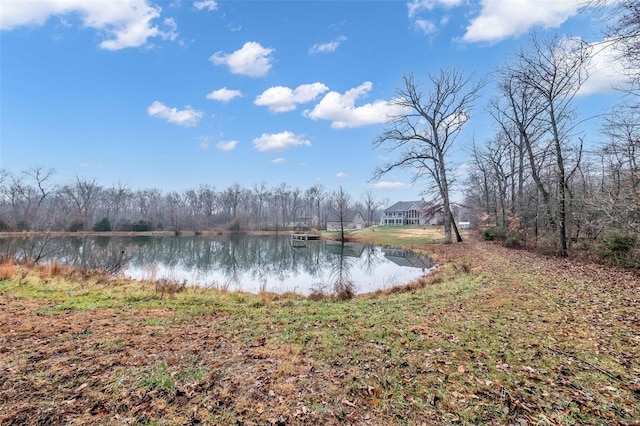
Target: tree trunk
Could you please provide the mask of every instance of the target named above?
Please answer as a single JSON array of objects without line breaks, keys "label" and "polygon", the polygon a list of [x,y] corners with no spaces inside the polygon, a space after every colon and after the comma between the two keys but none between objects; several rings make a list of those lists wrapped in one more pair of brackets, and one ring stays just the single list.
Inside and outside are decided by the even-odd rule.
[{"label": "tree trunk", "polygon": [[449,210],[449,214],[451,219],[452,226],[456,236],[456,242],[460,243],[464,241],[463,240],[456,225],[455,220],[451,211],[452,210]]}]

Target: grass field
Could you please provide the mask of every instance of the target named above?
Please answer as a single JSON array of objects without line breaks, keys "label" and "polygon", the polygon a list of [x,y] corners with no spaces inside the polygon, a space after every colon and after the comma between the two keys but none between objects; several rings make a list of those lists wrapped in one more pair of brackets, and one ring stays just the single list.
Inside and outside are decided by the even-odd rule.
[{"label": "grass field", "polygon": [[161,297],[154,284],[83,275],[54,265],[28,268],[7,263],[0,267],[0,424],[321,424],[325,425],[452,424],[627,424],[640,424],[640,278],[634,274],[583,261],[547,258],[470,239],[461,244],[445,245],[429,243],[441,237],[439,229],[379,229],[349,233],[349,239],[412,248],[430,256],[441,265],[433,274],[403,291],[364,295],[348,301],[323,300],[313,301],[294,295],[226,293],[194,288]]}]

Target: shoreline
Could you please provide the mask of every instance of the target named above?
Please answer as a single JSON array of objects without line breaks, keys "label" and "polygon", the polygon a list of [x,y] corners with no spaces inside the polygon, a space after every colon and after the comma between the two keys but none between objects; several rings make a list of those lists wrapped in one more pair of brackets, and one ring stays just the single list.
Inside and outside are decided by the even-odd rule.
[{"label": "shoreline", "polygon": [[[9,238],[48,237],[157,237],[180,236],[204,236],[237,235],[291,235],[296,232],[292,230],[272,231],[248,231],[236,232],[220,229],[200,231],[180,231],[177,233],[174,231],[145,231],[141,232],[127,231],[107,231],[103,232],[91,231],[78,231],[74,232],[66,231],[10,231],[0,232],[0,238]],[[316,234],[321,236],[321,233]]]}]

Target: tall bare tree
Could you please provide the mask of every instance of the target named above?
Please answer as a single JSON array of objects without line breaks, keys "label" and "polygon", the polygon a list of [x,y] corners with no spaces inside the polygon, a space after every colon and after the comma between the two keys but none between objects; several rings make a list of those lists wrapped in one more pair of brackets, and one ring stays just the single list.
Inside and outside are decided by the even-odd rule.
[{"label": "tall bare tree", "polygon": [[47,220],[41,217],[40,213],[44,202],[47,197],[55,188],[51,181],[55,171],[52,169],[41,166],[35,166],[23,173],[30,178],[34,183],[37,189],[37,194],[35,202],[29,214],[29,218],[31,223],[36,229],[40,230],[47,226],[43,222]]},{"label": "tall bare tree", "polygon": [[370,226],[373,221],[373,217],[379,207],[380,208],[382,206],[382,202],[376,199],[372,191],[368,189],[364,195],[363,195],[362,199],[365,209],[367,213],[366,222],[367,220],[367,226]]},{"label": "tall bare tree", "polygon": [[348,217],[350,210],[351,197],[344,189],[341,185],[339,189],[333,192],[330,203],[330,208],[333,214],[336,215],[340,222],[341,241],[344,243],[345,239],[344,234],[345,223],[348,221]]},{"label": "tall bare tree", "polygon": [[448,154],[462,127],[469,119],[470,109],[477,98],[483,82],[473,82],[473,75],[467,76],[460,69],[441,70],[438,75],[429,75],[430,86],[428,92],[423,92],[411,73],[403,78],[404,85],[396,91],[396,97],[392,102],[399,112],[388,118],[387,128],[374,142],[375,147],[386,146],[389,151],[400,151],[398,160],[387,162],[375,171],[374,178],[379,178],[393,170],[408,168],[416,171],[415,180],[428,176],[431,186],[424,192],[433,193],[442,205],[444,214],[445,242],[452,243],[452,221],[450,191],[452,182]]},{"label": "tall bare tree", "polygon": [[82,218],[82,225],[84,230],[89,229],[93,224],[93,214],[95,207],[95,203],[99,194],[102,189],[97,183],[95,179],[89,179],[77,177],[74,183],[70,185],[66,185],[63,189],[66,195],[70,197]]},{"label": "tall bare tree", "polygon": [[579,166],[582,154],[582,145],[575,147],[570,144],[574,136],[573,115],[573,100],[587,76],[586,67],[589,56],[589,52],[584,45],[573,40],[560,40],[556,38],[541,42],[532,35],[530,49],[518,52],[515,65],[512,69],[512,75],[521,86],[530,90],[539,104],[538,108],[542,112],[538,117],[543,123],[550,141],[555,161],[555,170],[558,192],[557,206],[558,212],[557,217],[560,249],[559,254],[566,257],[568,248],[568,200],[570,189],[569,182]]}]

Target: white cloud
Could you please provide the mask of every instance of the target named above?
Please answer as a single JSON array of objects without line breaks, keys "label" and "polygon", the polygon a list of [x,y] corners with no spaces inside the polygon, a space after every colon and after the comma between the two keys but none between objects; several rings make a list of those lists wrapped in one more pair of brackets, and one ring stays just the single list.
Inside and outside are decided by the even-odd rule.
[{"label": "white cloud", "polygon": [[201,10],[205,9],[209,11],[213,11],[218,9],[218,4],[213,0],[202,0],[200,1],[195,1],[194,0],[193,5],[196,9]]},{"label": "white cloud", "polygon": [[414,26],[419,29],[426,35],[434,33],[438,30],[436,26],[432,21],[424,19],[416,19],[413,23]]},{"label": "white cloud", "polygon": [[203,116],[203,112],[193,109],[191,106],[187,105],[184,110],[179,110],[175,108],[170,108],[160,102],[154,101],[147,109],[149,116],[156,116],[165,119],[167,122],[187,127],[192,127],[196,125]]},{"label": "white cloud", "polygon": [[347,174],[343,172],[340,172],[336,174],[336,178],[338,178],[339,179],[348,177],[348,175]]},{"label": "white cloud", "polygon": [[332,41],[327,43],[318,44],[314,44],[309,50],[309,54],[325,53],[329,53],[335,51],[339,47],[342,42],[347,40],[347,36],[342,35]]},{"label": "white cloud", "polygon": [[239,142],[235,140],[231,140],[229,141],[221,141],[216,144],[217,148],[224,151],[229,151],[234,150],[238,143]]},{"label": "white cloud", "polygon": [[284,163],[285,161],[285,159],[281,157],[277,158],[276,158],[271,161],[271,163],[278,164]]},{"label": "white cloud", "polygon": [[79,167],[83,168],[92,169],[103,169],[105,165],[97,163],[81,162],[79,165]]},{"label": "white cloud", "polygon": [[366,187],[374,189],[408,189],[412,188],[412,184],[405,183],[397,181],[382,181],[366,185]]},{"label": "white cloud", "polygon": [[211,137],[207,136],[203,136],[205,137],[200,137],[200,143],[199,145],[201,149],[208,149],[210,146],[211,141]]},{"label": "white cloud", "polygon": [[9,30],[26,25],[33,26],[42,25],[52,16],[62,16],[76,13],[80,15],[84,27],[96,29],[103,34],[103,41],[99,44],[100,48],[108,50],[118,50],[130,47],[138,47],[147,43],[150,38],[159,37],[163,39],[174,40],[177,36],[175,20],[169,18],[164,20],[164,24],[167,28],[163,30],[152,22],[160,17],[161,7],[149,4],[147,0],[105,1],[65,0],[39,0],[38,2],[26,1],[3,1],[0,16],[0,30]]},{"label": "white cloud", "polygon": [[263,134],[259,137],[253,140],[253,144],[258,151],[277,151],[275,152],[283,151],[291,147],[298,146],[310,146],[311,142],[304,139],[302,135],[297,135],[289,131],[285,131],[277,134]]},{"label": "white cloud", "polygon": [[461,111],[463,112],[455,113],[443,118],[438,129],[440,133],[444,134],[446,131],[450,134],[456,132],[466,124],[469,120],[469,115],[467,111]]},{"label": "white cloud", "polygon": [[[408,15],[412,27],[420,31],[425,35],[430,35],[435,33],[438,31],[438,27],[433,19],[426,19],[422,16],[424,11],[428,11],[430,15],[434,14],[433,10],[437,8],[452,8],[464,4],[466,0],[412,0],[407,3]],[[440,26],[444,26],[449,22],[449,18],[446,14],[439,21]]]},{"label": "white cloud", "polygon": [[428,10],[432,10],[437,7],[452,7],[457,6],[463,4],[464,0],[413,0],[407,3],[408,13],[409,19],[413,20],[417,14],[423,11]]},{"label": "white cloud", "polygon": [[472,163],[465,162],[460,165],[454,169],[453,173],[456,178],[461,180],[465,179],[468,175],[472,167]]},{"label": "white cloud", "polygon": [[233,99],[237,97],[242,97],[243,95],[241,91],[235,90],[231,90],[226,87],[213,91],[205,96],[206,98],[223,102],[228,102]]},{"label": "white cloud", "polygon": [[587,95],[595,93],[609,92],[630,87],[629,75],[626,72],[622,58],[623,53],[617,48],[613,40],[607,39],[602,42],[593,44],[588,47],[591,52],[591,59],[588,66],[588,71],[589,77],[581,87],[578,93],[580,95]]},{"label": "white cloud", "polygon": [[165,31],[160,34],[161,36],[164,40],[168,40],[175,41],[178,35],[177,29],[177,25],[174,19],[172,18],[165,18],[163,21],[164,25],[167,27],[167,31]]},{"label": "white cloud", "polygon": [[210,57],[210,61],[216,65],[226,64],[233,74],[239,74],[254,77],[258,77],[266,75],[271,68],[273,59],[272,54],[275,50],[271,48],[265,48],[256,42],[246,42],[242,48],[231,53],[217,52]]},{"label": "white cloud", "polygon": [[479,16],[473,19],[467,28],[462,40],[468,42],[478,42],[482,41],[497,42],[513,36],[528,33],[534,26],[540,26],[546,29],[558,27],[578,12],[580,0],[547,1],[533,0],[482,0],[482,8]]},{"label": "white cloud", "polygon": [[355,88],[349,90],[343,94],[333,91],[327,93],[319,103],[311,110],[304,111],[304,115],[315,120],[322,119],[332,121],[331,128],[339,128],[358,127],[372,124],[383,123],[387,120],[387,116],[398,114],[398,108],[387,101],[379,100],[356,107],[355,102],[358,98],[368,93],[372,88],[372,82],[366,82]]},{"label": "white cloud", "polygon": [[255,105],[263,106],[267,106],[271,112],[285,112],[295,110],[297,104],[309,102],[317,98],[317,96],[329,90],[327,86],[318,82],[301,85],[293,90],[287,87],[279,86],[272,87],[266,90],[255,99]]}]

